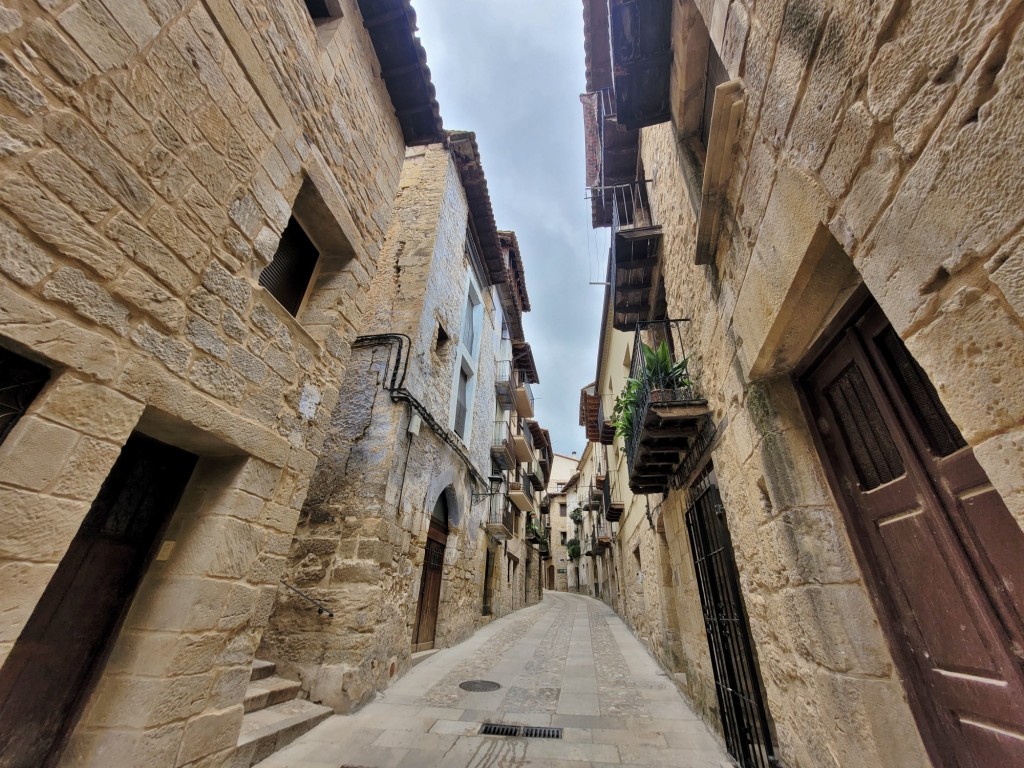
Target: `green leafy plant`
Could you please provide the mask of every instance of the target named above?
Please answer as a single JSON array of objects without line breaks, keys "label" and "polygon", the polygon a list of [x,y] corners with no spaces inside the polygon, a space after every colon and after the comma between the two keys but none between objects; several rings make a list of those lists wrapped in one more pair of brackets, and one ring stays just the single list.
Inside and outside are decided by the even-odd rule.
[{"label": "green leafy plant", "polygon": [[688,356],[673,363],[671,351],[666,341],[662,341],[657,347],[651,347],[641,342],[641,352],[644,362],[640,379],[628,378],[623,389],[616,399],[612,414],[612,422],[615,428],[615,435],[624,439],[632,434],[636,416],[637,406],[644,393],[654,390],[672,390],[690,387],[692,383],[688,373]]},{"label": "green leafy plant", "polygon": [[688,357],[684,357],[674,363],[667,341],[663,340],[658,346],[654,348],[642,343],[641,350],[644,360],[644,383],[648,389],[676,389],[690,386],[691,382],[688,373]]},{"label": "green leafy plant", "polygon": [[579,540],[577,538],[573,538],[566,541],[566,545],[568,557],[573,560],[578,559],[581,553]]},{"label": "green leafy plant", "polygon": [[642,392],[642,382],[637,379],[628,378],[622,391],[616,399],[612,414],[612,421],[615,428],[615,436],[624,438],[632,434],[636,407]]},{"label": "green leafy plant", "polygon": [[582,511],[580,507],[576,507],[569,515],[570,519],[577,525],[581,525],[583,520],[583,516]]}]

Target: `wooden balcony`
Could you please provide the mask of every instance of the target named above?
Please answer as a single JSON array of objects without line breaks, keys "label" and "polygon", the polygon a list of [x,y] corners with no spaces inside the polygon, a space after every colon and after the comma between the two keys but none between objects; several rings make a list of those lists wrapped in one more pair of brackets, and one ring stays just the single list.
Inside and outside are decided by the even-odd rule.
[{"label": "wooden balcony", "polygon": [[[632,409],[632,426],[626,442],[631,491],[641,494],[668,492],[669,481],[689,454],[711,412],[706,400],[700,397],[694,382],[686,369],[680,334],[683,320],[668,320],[638,324],[630,378],[640,382]],[[649,353],[657,349],[669,357],[667,362],[653,365]]]}]

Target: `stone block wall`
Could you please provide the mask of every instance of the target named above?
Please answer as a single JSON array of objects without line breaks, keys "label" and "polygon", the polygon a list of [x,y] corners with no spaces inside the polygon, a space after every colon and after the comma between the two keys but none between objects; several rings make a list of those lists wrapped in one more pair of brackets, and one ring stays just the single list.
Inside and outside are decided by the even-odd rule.
[{"label": "stone block wall", "polygon": [[[339,393],[339,384],[390,216],[404,150],[402,134],[354,1],[342,2],[344,16],[317,30],[299,3],[176,0],[133,2],[59,0],[0,7],[0,344],[51,367],[52,379],[0,448],[0,494],[4,495],[0,589],[8,606],[0,652],[6,657],[128,436],[135,429],[201,455],[200,463],[167,533],[168,555],[149,570],[64,759],[69,766],[218,764],[235,748],[247,669],[268,618],[303,499]],[[311,233],[333,268],[321,271],[297,320],[256,284],[296,203],[307,192],[317,199],[321,228]]]},{"label": "stone block wall", "polygon": [[[397,347],[382,341],[354,349],[341,389],[346,396],[338,402],[289,556],[285,578],[333,608],[334,618],[317,614],[293,594],[281,590],[259,653],[301,681],[307,697],[345,712],[358,708],[408,668],[431,512],[442,493],[448,503],[449,533],[446,544],[435,647],[448,647],[466,638],[486,620],[482,614],[487,533],[482,529],[488,501],[472,502],[473,483],[469,469],[449,444],[422,421],[415,435],[408,431],[414,412],[407,403],[394,401],[385,389],[398,362]],[[404,387],[446,429],[449,424],[458,344],[464,319],[469,263],[464,249],[469,208],[454,161],[443,146],[409,149],[380,266],[370,287],[368,308],[359,324],[361,334],[404,334],[402,367],[409,362]],[[471,430],[464,451],[483,478],[490,474],[490,442],[495,410],[495,360],[501,327],[492,293],[481,286],[482,316]],[[521,559],[510,583],[501,547],[496,551],[493,614],[497,617],[523,605],[526,586],[526,554],[519,539],[509,542],[508,550]]]},{"label": "stone block wall", "polygon": [[[1010,371],[1024,359],[1024,320],[1016,292],[1020,220],[1014,189],[1022,187],[1019,95],[1024,38],[1019,3],[835,4],[809,0],[705,0],[695,3],[731,76],[742,78],[746,104],[725,200],[714,265],[694,265],[695,204],[684,193],[690,168],[674,131],[683,118],[642,131],[641,152],[646,176],[655,179],[651,207],[664,232],[661,268],[670,317],[693,317],[686,342],[721,431],[711,456],[718,476],[780,757],[792,766],[909,766],[929,763],[806,423],[790,376],[810,342],[856,283],[863,281],[935,385],[941,398],[1011,511],[1021,522],[1021,394]],[[687,688],[701,710],[715,709],[703,629],[686,608],[677,608]],[[667,544],[680,585],[676,602],[694,599],[680,492],[672,492],[663,504]]]}]

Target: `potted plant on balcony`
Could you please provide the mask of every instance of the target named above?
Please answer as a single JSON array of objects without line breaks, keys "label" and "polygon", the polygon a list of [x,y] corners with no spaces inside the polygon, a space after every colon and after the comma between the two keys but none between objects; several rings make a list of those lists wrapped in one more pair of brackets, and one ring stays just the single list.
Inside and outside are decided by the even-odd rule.
[{"label": "potted plant on balcony", "polygon": [[570,560],[575,560],[579,558],[581,553],[580,548],[580,543],[578,538],[573,538],[566,541],[567,554]]},{"label": "potted plant on balcony", "polygon": [[679,389],[689,388],[692,384],[688,374],[688,357],[683,357],[673,364],[672,355],[667,342],[663,340],[655,349],[642,343],[642,352],[644,360],[644,383],[651,394],[652,401],[678,399],[674,392]]},{"label": "potted plant on balcony", "polygon": [[580,507],[576,507],[569,515],[570,518],[577,526],[582,525],[583,519],[582,509]]},{"label": "potted plant on balcony", "polygon": [[528,521],[526,525],[526,541],[529,543],[537,543],[541,541],[543,537],[543,535],[533,523],[532,521]]}]

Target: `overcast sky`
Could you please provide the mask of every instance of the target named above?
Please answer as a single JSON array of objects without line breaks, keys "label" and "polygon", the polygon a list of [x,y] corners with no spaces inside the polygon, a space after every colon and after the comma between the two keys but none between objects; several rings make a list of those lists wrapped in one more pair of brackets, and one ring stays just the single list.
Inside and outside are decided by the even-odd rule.
[{"label": "overcast sky", "polygon": [[550,430],[555,452],[581,451],[586,439],[578,423],[578,390],[593,380],[603,287],[588,284],[603,279],[607,245],[607,230],[592,231],[585,191],[582,109],[578,95],[585,90],[581,0],[412,0],[446,129],[475,131],[498,228],[515,230],[521,247],[532,311],[524,316],[526,338],[532,345],[542,384],[535,387],[537,419]]}]

